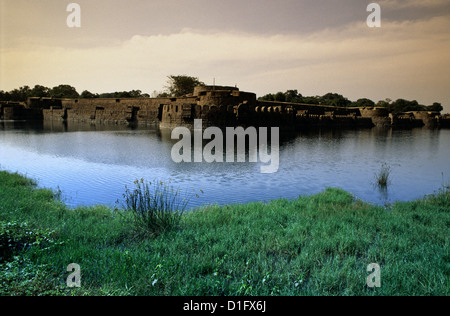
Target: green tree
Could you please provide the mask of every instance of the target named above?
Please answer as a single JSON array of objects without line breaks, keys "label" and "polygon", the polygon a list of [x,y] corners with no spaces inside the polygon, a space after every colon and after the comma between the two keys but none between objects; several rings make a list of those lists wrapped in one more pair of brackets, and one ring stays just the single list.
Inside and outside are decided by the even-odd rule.
[{"label": "green tree", "polygon": [[57,98],[69,98],[74,99],[79,97],[79,93],[77,92],[75,88],[69,85],[60,85],[55,87],[50,90],[50,97]]},{"label": "green tree", "polygon": [[443,105],[442,107],[441,103],[434,102],[432,105],[428,106],[427,105],[427,109],[428,111],[439,112],[443,111]]},{"label": "green tree", "polygon": [[345,107],[349,106],[353,103],[352,102],[348,100],[348,99],[341,95],[336,93],[328,93],[326,94],[320,98],[320,102],[322,105],[326,105],[340,107]]},{"label": "green tree", "polygon": [[35,97],[49,97],[50,93],[50,89],[47,87],[40,85],[35,85],[33,89],[31,89],[30,94],[30,96]]},{"label": "green tree", "polygon": [[269,93],[270,94],[267,94],[263,96],[258,98],[259,100],[264,101],[275,101],[275,96],[273,94]]},{"label": "green tree", "polygon": [[388,99],[384,99],[386,100],[381,100],[376,103],[377,108],[378,107],[382,107],[389,108],[392,100]]},{"label": "green tree", "polygon": [[85,99],[92,98],[98,98],[98,94],[91,93],[90,91],[86,90],[85,90],[81,93],[80,97]]},{"label": "green tree", "polygon": [[126,91],[121,91],[123,92],[115,92],[114,94],[114,98],[132,98],[132,97],[131,93]]},{"label": "green tree", "polygon": [[129,90],[129,95],[133,98],[141,98],[142,96],[142,91],[140,90],[131,90],[130,92]]},{"label": "green tree", "polygon": [[206,85],[197,78],[198,77],[194,77],[183,75],[176,76],[172,75],[168,77],[168,82],[167,80],[168,86],[165,88],[168,90],[168,94],[173,97],[178,97],[193,93],[195,86],[202,86]]},{"label": "green tree", "polygon": [[9,92],[10,101],[24,102],[28,99],[27,98],[31,96],[31,90],[29,86],[24,86],[17,89],[15,89]]},{"label": "green tree", "polygon": [[101,93],[100,95],[99,93],[99,98],[113,98],[115,97],[115,93]]},{"label": "green tree", "polygon": [[375,107],[375,102],[369,99],[365,98],[361,98],[351,104],[352,107]]},{"label": "green tree", "polygon": [[157,93],[156,96],[158,98],[168,98],[170,96],[168,92],[159,92],[161,93]]},{"label": "green tree", "polygon": [[285,92],[285,96],[286,102],[295,103],[302,103],[302,100],[303,96],[296,90],[288,90]]},{"label": "green tree", "polygon": [[298,103],[302,103],[302,98],[303,98],[301,94],[299,94],[297,90],[288,90],[285,92],[277,92],[276,94],[272,94],[270,93],[258,98],[259,100],[266,101],[276,101],[281,102]]},{"label": "green tree", "polygon": [[426,107],[422,105],[418,105],[420,104],[415,100],[411,101],[403,99],[397,99],[397,100],[390,104],[388,107],[389,110],[396,113],[412,111],[419,111],[426,110]]},{"label": "green tree", "polygon": [[10,96],[9,92],[6,92],[2,90],[0,92],[0,101],[8,101],[10,100]]},{"label": "green tree", "polygon": [[301,103],[316,105],[320,103],[320,101],[321,97],[317,96],[305,96],[307,97],[302,97],[302,101]]},{"label": "green tree", "polygon": [[275,101],[280,102],[286,102],[286,97],[284,93],[283,92],[279,92],[277,93],[276,93],[274,97]]}]

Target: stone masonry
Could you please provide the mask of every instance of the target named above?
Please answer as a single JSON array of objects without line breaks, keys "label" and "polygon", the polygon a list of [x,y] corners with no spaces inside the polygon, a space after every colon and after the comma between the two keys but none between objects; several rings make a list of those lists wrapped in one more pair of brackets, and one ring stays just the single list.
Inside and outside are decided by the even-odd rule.
[{"label": "stone masonry", "polygon": [[433,112],[411,112],[394,115],[388,112],[386,108],[345,108],[305,104],[263,101],[258,101],[254,93],[240,91],[237,87],[217,86],[200,86],[195,88],[193,93],[182,97],[175,98],[87,99],[67,99],[29,98],[26,105],[11,104],[7,102],[0,103],[0,119],[27,119],[32,118],[46,120],[92,122],[99,123],[156,125],[163,127],[192,126],[195,119],[203,119],[203,127],[212,126],[277,126],[288,129],[317,128],[369,128],[374,126],[387,127],[410,128],[422,126],[433,127],[449,127],[450,117]]}]

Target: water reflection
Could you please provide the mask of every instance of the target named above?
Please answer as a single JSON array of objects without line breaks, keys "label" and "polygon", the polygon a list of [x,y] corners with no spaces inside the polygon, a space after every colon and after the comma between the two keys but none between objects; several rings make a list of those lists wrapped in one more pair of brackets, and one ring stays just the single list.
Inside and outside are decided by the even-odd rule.
[{"label": "water reflection", "polygon": [[[438,191],[443,181],[449,182],[450,131],[421,129],[407,130],[374,129],[354,130],[329,130],[303,131],[299,133],[281,133],[280,138],[280,162],[278,172],[273,174],[260,174],[260,163],[174,163],[171,158],[171,149],[176,140],[171,140],[171,129],[161,129],[151,126],[137,126],[132,128],[123,125],[50,122],[32,124],[23,122],[0,122],[0,168],[20,172],[38,180],[41,187],[60,188],[69,205],[113,204],[121,197],[126,184],[130,187],[135,179],[159,180],[166,181],[170,179],[181,188],[198,190],[202,189],[206,194],[192,202],[192,206],[214,203],[222,204],[295,197],[321,192],[327,187],[339,187],[352,193],[359,199],[382,205],[388,205],[398,200],[410,200]],[[390,165],[392,183],[385,191],[374,188],[374,175],[383,163]],[[446,178],[442,180],[442,172]]]}]

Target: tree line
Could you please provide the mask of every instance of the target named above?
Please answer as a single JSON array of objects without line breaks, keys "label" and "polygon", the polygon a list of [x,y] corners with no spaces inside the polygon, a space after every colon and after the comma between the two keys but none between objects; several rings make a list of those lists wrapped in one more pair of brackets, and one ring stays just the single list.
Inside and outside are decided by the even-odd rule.
[{"label": "tree line", "polygon": [[2,90],[0,92],[0,101],[8,101],[25,102],[30,97],[67,98],[72,99],[81,98],[128,98],[151,97],[147,94],[144,94],[139,90],[105,93],[99,94],[95,94],[85,89],[81,94],[77,92],[76,88],[72,86],[64,84],[65,85],[59,85],[51,88],[40,85],[36,85],[32,88],[25,86],[6,92]]},{"label": "tree line", "polygon": [[[262,96],[259,100],[295,103],[314,104],[342,107],[385,107],[391,112],[395,113],[412,111],[435,111],[440,112],[444,109],[441,104],[436,102],[431,105],[424,105],[420,104],[415,100],[411,101],[403,99],[398,99],[394,101],[389,99],[381,100],[376,103],[368,98],[362,98],[355,101],[351,101],[342,95],[337,93],[328,93],[322,96],[304,96],[296,90],[288,90],[285,92],[279,92]],[[66,84],[50,88],[40,85],[36,85],[32,88],[25,86],[7,92],[0,90],[0,101],[11,101],[24,102],[30,97],[70,98],[74,99],[79,98],[148,98],[150,95],[139,90],[104,93],[99,94],[84,90],[80,95],[74,87]],[[168,78],[165,90],[160,92],[154,91],[151,97],[178,97],[192,93],[195,86],[206,85],[196,77],[181,75],[175,76],[171,74]]]},{"label": "tree line", "polygon": [[[97,93],[93,93],[85,89],[81,94],[77,92],[76,88],[70,85],[64,84],[51,88],[40,85],[36,85],[32,88],[25,86],[6,92],[0,89],[0,101],[9,101],[24,102],[30,97],[35,97],[64,98],[73,99],[82,98],[86,99],[91,98],[149,98],[150,95],[139,90],[124,91],[120,92]],[[168,76],[167,84],[164,91],[154,91],[152,97],[179,97],[193,92],[195,86],[206,85],[197,78],[185,75],[174,76],[173,75]]]},{"label": "tree line", "polygon": [[268,94],[259,98],[259,100],[295,103],[299,103],[343,107],[385,107],[391,112],[400,113],[398,112],[419,111],[435,111],[440,112],[444,109],[441,104],[435,101],[432,105],[421,105],[415,100],[411,101],[403,99],[398,99],[394,101],[390,99],[381,100],[376,103],[368,98],[362,98],[355,101],[351,101],[342,95],[335,93],[328,93],[322,96],[304,96],[297,91],[299,90],[288,90],[285,92],[278,92],[274,94]]}]

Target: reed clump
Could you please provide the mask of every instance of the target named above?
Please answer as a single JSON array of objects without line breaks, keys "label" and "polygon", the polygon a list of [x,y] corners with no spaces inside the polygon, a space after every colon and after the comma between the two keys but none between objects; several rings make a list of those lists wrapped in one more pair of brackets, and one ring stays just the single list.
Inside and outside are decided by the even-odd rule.
[{"label": "reed clump", "polygon": [[142,179],[134,181],[135,188],[130,190],[127,186],[123,195],[125,202],[125,209],[131,211],[134,217],[137,236],[149,236],[147,235],[157,236],[166,231],[178,227],[180,223],[182,214],[184,213],[190,200],[194,197],[198,197],[198,194],[185,192],[184,194],[181,189],[175,189],[171,182],[155,181],[151,182],[147,182]]},{"label": "reed clump", "polygon": [[389,166],[385,163],[383,163],[380,169],[375,175],[377,185],[383,188],[387,187],[390,183],[390,181],[391,167]]}]

